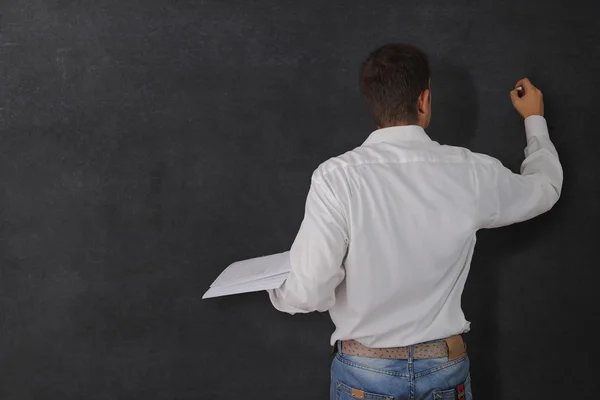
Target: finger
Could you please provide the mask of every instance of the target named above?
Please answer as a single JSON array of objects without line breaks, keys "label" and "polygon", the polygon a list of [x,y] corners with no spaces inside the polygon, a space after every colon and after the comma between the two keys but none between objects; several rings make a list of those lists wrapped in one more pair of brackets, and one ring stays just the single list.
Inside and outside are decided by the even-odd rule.
[{"label": "finger", "polygon": [[523,78],[517,82],[516,87],[521,86],[527,91],[527,89],[535,89],[535,87],[530,81],[528,78]]},{"label": "finger", "polygon": [[515,90],[510,91],[510,96],[513,103],[513,104],[520,100],[519,95],[518,97],[518,92],[515,88]]}]

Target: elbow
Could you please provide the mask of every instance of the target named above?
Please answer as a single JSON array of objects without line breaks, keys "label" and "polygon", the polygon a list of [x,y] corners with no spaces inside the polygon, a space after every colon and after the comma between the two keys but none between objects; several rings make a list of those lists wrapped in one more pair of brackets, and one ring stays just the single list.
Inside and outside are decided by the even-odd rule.
[{"label": "elbow", "polygon": [[543,209],[540,211],[546,212],[553,208],[560,198],[561,197],[563,182],[563,171],[561,166],[538,177],[537,184],[538,198],[540,201],[540,205]]},{"label": "elbow", "polygon": [[550,186],[547,191],[552,191],[552,199],[553,199],[551,207],[553,207],[558,201],[561,195],[564,177],[562,166],[559,166],[556,173],[556,179],[548,180],[547,185]]},{"label": "elbow", "polygon": [[546,201],[546,206],[544,212],[551,210],[560,198],[562,190],[562,180],[560,184],[554,184],[550,182],[545,182],[542,187]]}]

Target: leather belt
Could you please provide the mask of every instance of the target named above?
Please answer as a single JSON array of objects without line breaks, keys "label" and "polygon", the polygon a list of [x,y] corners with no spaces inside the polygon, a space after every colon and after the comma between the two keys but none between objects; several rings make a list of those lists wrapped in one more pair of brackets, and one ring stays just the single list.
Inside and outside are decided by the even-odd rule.
[{"label": "leather belt", "polygon": [[363,357],[374,358],[401,359],[409,359],[409,347],[412,347],[412,353],[413,359],[426,359],[447,357],[451,360],[458,359],[466,353],[466,345],[463,340],[461,335],[455,335],[438,342],[432,342],[417,344],[411,346],[388,348],[370,348],[365,346],[354,340],[341,341],[341,352],[344,354]]}]

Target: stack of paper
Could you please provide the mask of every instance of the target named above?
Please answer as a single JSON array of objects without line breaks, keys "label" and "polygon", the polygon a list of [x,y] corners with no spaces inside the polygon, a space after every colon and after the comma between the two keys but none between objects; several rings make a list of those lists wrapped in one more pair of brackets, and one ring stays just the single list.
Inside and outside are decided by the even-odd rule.
[{"label": "stack of paper", "polygon": [[236,294],[277,288],[281,286],[289,274],[291,267],[290,262],[289,251],[286,252],[235,262],[225,269],[213,283],[208,291],[204,294],[203,299]]}]

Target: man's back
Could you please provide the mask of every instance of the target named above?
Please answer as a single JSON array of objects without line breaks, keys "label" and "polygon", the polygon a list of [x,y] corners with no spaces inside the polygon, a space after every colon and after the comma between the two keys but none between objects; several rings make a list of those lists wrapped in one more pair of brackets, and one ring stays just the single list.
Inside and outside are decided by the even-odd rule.
[{"label": "man's back", "polygon": [[475,232],[482,223],[478,207],[480,192],[473,168],[484,168],[493,161],[486,157],[476,155],[465,149],[440,145],[428,139],[422,128],[414,126],[383,129],[360,147],[322,165],[318,173],[330,183],[344,210],[348,225],[349,243],[345,265],[346,277],[336,291],[336,302],[330,310],[331,317],[338,328],[333,336],[334,340],[354,339],[369,347],[387,347],[402,346],[445,337],[467,330],[468,326],[460,307],[460,296],[466,280],[475,242]]}]

